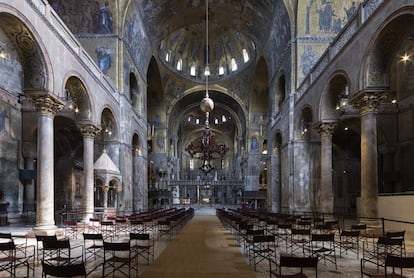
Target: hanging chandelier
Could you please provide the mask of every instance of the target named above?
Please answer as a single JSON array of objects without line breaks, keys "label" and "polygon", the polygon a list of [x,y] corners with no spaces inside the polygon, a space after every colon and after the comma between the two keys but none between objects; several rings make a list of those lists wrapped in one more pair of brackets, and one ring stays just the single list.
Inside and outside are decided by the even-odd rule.
[{"label": "hanging chandelier", "polygon": [[202,164],[199,168],[207,175],[213,168],[210,161],[215,158],[214,154],[218,154],[222,159],[225,154],[228,150],[227,146],[223,144],[216,144],[214,134],[210,129],[209,120],[210,113],[214,108],[214,101],[209,97],[208,86],[208,81],[210,73],[209,62],[209,32],[208,25],[209,21],[208,12],[208,0],[206,0],[206,34],[205,65],[205,69],[204,73],[205,77],[205,97],[201,101],[200,105],[201,111],[205,113],[205,124],[201,139],[198,139],[190,143],[186,150],[192,157],[197,156],[195,155],[200,154],[199,158],[203,160]]}]

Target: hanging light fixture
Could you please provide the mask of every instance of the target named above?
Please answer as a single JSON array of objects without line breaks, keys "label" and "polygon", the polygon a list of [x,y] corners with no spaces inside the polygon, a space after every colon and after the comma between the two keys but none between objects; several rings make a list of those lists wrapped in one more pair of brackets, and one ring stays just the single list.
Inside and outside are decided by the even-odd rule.
[{"label": "hanging light fixture", "polygon": [[205,77],[205,96],[202,100],[200,106],[201,110],[204,112],[206,117],[205,124],[206,129],[209,129],[209,116],[210,112],[214,109],[214,104],[213,100],[209,97],[208,86],[208,81],[210,73],[209,64],[209,27],[208,6],[208,0],[206,0],[206,32],[206,38],[205,43],[206,41],[205,52],[205,73],[204,71]]},{"label": "hanging light fixture", "polygon": [[209,28],[208,5],[208,0],[206,0],[206,12],[205,16],[206,24],[206,34],[205,61],[205,69],[204,73],[205,77],[205,97],[201,101],[200,105],[201,111],[205,113],[205,125],[201,140],[197,140],[191,143],[186,149],[192,157],[196,154],[200,153],[203,162],[200,168],[206,175],[214,168],[209,161],[214,158],[213,154],[216,153],[223,157],[228,150],[227,146],[223,144],[219,145],[215,143],[214,135],[212,131],[210,130],[209,121],[210,112],[214,109],[214,101],[209,97],[208,84],[210,72],[209,63]]}]

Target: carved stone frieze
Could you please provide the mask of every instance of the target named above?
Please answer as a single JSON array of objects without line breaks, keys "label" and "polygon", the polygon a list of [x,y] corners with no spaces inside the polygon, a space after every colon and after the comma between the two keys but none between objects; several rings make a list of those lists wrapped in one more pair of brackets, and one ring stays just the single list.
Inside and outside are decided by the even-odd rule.
[{"label": "carved stone frieze", "polygon": [[53,116],[64,108],[64,104],[60,101],[59,100],[48,95],[44,95],[38,96],[34,95],[30,95],[29,97],[32,102],[34,103],[36,111],[44,115]]},{"label": "carved stone frieze", "polygon": [[386,92],[380,92],[376,93],[364,93],[359,95],[355,98],[351,100],[350,104],[358,110],[359,110],[360,114],[373,113],[377,112],[379,106],[387,97]]},{"label": "carved stone frieze", "polygon": [[91,124],[84,124],[79,126],[80,133],[83,135],[81,136],[93,138],[101,131],[101,129]]},{"label": "carved stone frieze", "polygon": [[382,3],[383,5],[384,0],[370,0],[365,3],[364,12],[365,10],[365,20],[367,20],[378,8]]},{"label": "carved stone frieze", "polygon": [[315,128],[320,135],[323,136],[332,136],[337,125],[337,123],[335,122],[323,122],[319,124],[315,127]]}]

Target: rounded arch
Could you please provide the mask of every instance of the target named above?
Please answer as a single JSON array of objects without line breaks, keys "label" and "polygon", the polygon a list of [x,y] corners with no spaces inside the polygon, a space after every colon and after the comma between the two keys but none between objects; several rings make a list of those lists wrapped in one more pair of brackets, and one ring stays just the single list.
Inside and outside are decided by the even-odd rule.
[{"label": "rounded arch", "polygon": [[119,131],[119,124],[113,113],[113,112],[110,107],[106,107],[102,110],[101,117],[101,129],[102,131],[100,132],[102,141],[111,141],[119,139],[120,136]]},{"label": "rounded arch", "polygon": [[[216,140],[228,146],[237,147],[233,143],[241,131],[241,125],[240,120],[233,110],[225,104],[217,104],[210,115],[210,122],[209,129],[214,133]],[[190,124],[190,118],[194,121],[200,114],[192,112],[199,109],[198,104],[194,104],[187,107],[183,110],[176,120],[177,124],[173,131],[172,135],[178,135],[181,139],[181,145],[188,146],[194,138],[197,138],[201,134],[205,127],[205,126],[201,120],[199,124]],[[181,135],[182,129],[186,129],[187,136],[183,139]],[[226,117],[226,122],[223,122],[220,116]],[[186,128],[187,125],[190,128]],[[236,152],[235,148],[233,151]]]},{"label": "rounded arch", "polygon": [[[232,114],[234,119],[236,123],[236,127],[239,132],[238,136],[243,136],[246,131],[246,119],[244,111],[242,107],[238,101],[232,97],[228,95],[218,91],[214,90],[209,90],[209,94],[210,98],[214,101],[216,107],[221,107],[225,108],[228,112]],[[169,121],[168,125],[170,130],[170,134],[177,134],[180,122],[176,120],[183,116],[182,115],[183,111],[185,111],[192,107],[198,106],[201,101],[205,95],[205,90],[200,90],[198,91],[193,91],[192,93],[186,94],[182,97],[176,102],[172,106],[169,112]]]},{"label": "rounded arch", "polygon": [[144,154],[143,147],[143,142],[144,142],[139,133],[137,133],[137,132],[133,134],[132,141],[132,151],[133,155],[137,156],[141,156]]},{"label": "rounded arch", "polygon": [[166,131],[165,126],[167,126],[166,101],[164,93],[164,89],[159,66],[155,58],[153,56],[148,67],[147,78],[147,118],[148,139],[149,143],[148,144],[150,152],[161,152],[165,151],[166,145],[166,140],[167,136],[165,132]]},{"label": "rounded arch", "polygon": [[139,89],[138,81],[135,72],[131,71],[129,74],[129,98],[136,113],[141,114],[141,108],[143,104],[143,100],[142,93]]},{"label": "rounded arch", "polygon": [[310,105],[306,105],[302,107],[300,116],[297,120],[295,131],[296,135],[295,137],[299,139],[305,139],[310,138],[310,134],[312,133],[312,128],[311,128],[313,121],[314,123],[313,115],[313,111],[311,106]]},{"label": "rounded arch", "polygon": [[0,4],[0,27],[4,32],[17,50],[21,61],[24,73],[23,85],[24,91],[43,90],[53,92],[53,79],[49,77],[53,75],[53,71],[46,48],[35,29],[21,13],[5,4]]},{"label": "rounded arch", "polygon": [[275,93],[274,104],[275,109],[274,110],[276,115],[281,110],[281,106],[284,101],[286,97],[286,76],[284,72],[281,72],[281,73],[279,76],[275,85],[276,91]]},{"label": "rounded arch", "polygon": [[360,81],[361,80],[360,89],[369,88],[388,88],[390,85],[389,74],[394,55],[402,40],[413,32],[411,26],[414,26],[414,11],[411,9],[402,9],[389,16],[377,30],[371,41],[366,49],[365,57],[361,71]]},{"label": "rounded arch", "polygon": [[78,74],[72,73],[68,75],[64,84],[64,90],[65,94],[64,97],[66,101],[69,106],[68,108],[72,110],[76,113],[76,117],[77,121],[84,122],[89,122],[93,120],[92,118],[95,114],[92,107],[91,102],[91,94],[89,94],[87,89],[85,83]]},{"label": "rounded arch", "polygon": [[273,138],[272,145],[271,153],[275,155],[275,154],[279,154],[281,149],[282,143],[283,145],[283,141],[282,132],[279,130],[277,130]]},{"label": "rounded arch", "polygon": [[54,181],[55,203],[55,207],[59,208],[65,205],[69,208],[78,208],[80,204],[81,189],[84,185],[82,177],[83,165],[83,153],[84,149],[83,138],[74,120],[68,115],[62,113],[55,116],[53,122],[54,167]]},{"label": "rounded arch", "polygon": [[337,71],[330,77],[324,89],[320,100],[319,109],[319,120],[323,122],[326,121],[337,121],[341,115],[341,111],[345,109],[348,104],[349,92],[349,80],[348,76],[345,72],[341,71]]}]

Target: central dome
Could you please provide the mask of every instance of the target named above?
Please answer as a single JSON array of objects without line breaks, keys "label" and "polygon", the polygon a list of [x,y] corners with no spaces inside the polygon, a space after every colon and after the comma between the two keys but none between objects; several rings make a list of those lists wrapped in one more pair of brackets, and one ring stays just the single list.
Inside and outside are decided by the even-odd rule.
[{"label": "central dome", "polygon": [[256,47],[252,40],[237,30],[222,27],[212,22],[209,25],[209,46],[206,45],[205,30],[205,24],[197,24],[184,28],[179,29],[171,34],[161,42],[159,52],[160,59],[166,67],[185,78],[197,82],[201,83],[205,82],[205,67],[208,63],[210,72],[209,79],[210,82],[221,81],[227,78],[249,66],[256,56]]}]

